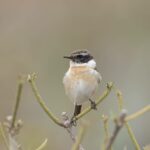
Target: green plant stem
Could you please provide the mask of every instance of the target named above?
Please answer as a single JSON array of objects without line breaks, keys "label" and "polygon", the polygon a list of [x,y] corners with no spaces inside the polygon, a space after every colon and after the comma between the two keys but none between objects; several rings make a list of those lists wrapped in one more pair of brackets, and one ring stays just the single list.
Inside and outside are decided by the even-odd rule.
[{"label": "green plant stem", "polygon": [[[128,122],[125,122],[125,125],[127,129],[129,135],[134,145],[136,150],[141,150],[140,146],[137,141],[133,132]],[[120,111],[120,113],[123,108],[123,98],[122,94],[118,89],[116,92],[117,95],[119,108]]]},{"label": "green plant stem", "polygon": [[140,110],[126,117],[126,121],[130,121],[134,119],[135,119],[140,116],[146,112],[150,111],[150,105],[146,106]]},{"label": "green plant stem", "polygon": [[5,144],[7,149],[9,150],[9,145],[6,137],[2,123],[0,123],[0,131]]},{"label": "green plant stem", "polygon": [[14,108],[13,117],[12,115],[13,118],[12,119],[11,128],[13,128],[15,124],[16,119],[19,106],[21,98],[21,95],[23,87],[23,83],[24,83],[22,79],[19,79],[18,84],[17,94],[16,99],[16,103]]},{"label": "green plant stem", "polygon": [[103,125],[104,123],[103,127],[104,125],[105,138],[105,143],[107,141],[109,137],[108,124],[108,117],[106,115],[104,119],[103,120]]},{"label": "green plant stem", "polygon": [[[33,92],[35,96],[37,101],[45,112],[49,117],[51,119],[58,125],[65,128],[69,127],[65,125],[63,125],[65,124],[61,122],[49,109],[46,105],[44,101],[38,91],[36,84],[34,80],[35,80],[35,74],[31,74],[33,75],[28,75],[28,78],[27,79],[31,86]],[[96,102],[96,106],[97,105],[103,101],[109,94],[112,88],[113,84],[112,82],[111,82],[107,84],[107,88],[102,95]],[[84,116],[85,115],[93,109],[90,107],[87,108],[81,112],[78,116],[76,116],[75,120],[77,120]]]},{"label": "green plant stem", "polygon": [[[109,120],[108,116],[104,115],[102,117],[104,130],[105,135],[104,136],[104,141],[102,149],[105,150],[106,150],[106,145],[108,141],[110,136],[108,128],[108,118]],[[112,150],[112,147],[109,149]]]},{"label": "green plant stem", "polygon": [[42,150],[46,145],[48,140],[46,138],[43,143],[37,148],[35,149],[38,150]]},{"label": "green plant stem", "polygon": [[[111,82],[107,84],[107,88],[103,93],[101,97],[97,100],[96,100],[95,104],[96,102],[96,106],[102,102],[109,94],[113,86],[113,83]],[[75,120],[77,120],[84,116],[85,115],[92,110],[91,106],[90,106],[86,108],[80,113],[80,114],[75,117]]]},{"label": "green plant stem", "polygon": [[45,112],[49,117],[51,119],[58,125],[62,127],[66,128],[66,126],[52,113],[46,105],[44,101],[39,93],[36,85],[34,79],[34,77],[35,76],[31,75],[28,80],[31,86],[33,92],[35,96],[37,101]]},{"label": "green plant stem", "polygon": [[131,128],[128,122],[125,122],[125,125],[127,129],[129,135],[131,139],[135,146],[136,150],[141,150],[141,149],[136,139],[132,129]]}]

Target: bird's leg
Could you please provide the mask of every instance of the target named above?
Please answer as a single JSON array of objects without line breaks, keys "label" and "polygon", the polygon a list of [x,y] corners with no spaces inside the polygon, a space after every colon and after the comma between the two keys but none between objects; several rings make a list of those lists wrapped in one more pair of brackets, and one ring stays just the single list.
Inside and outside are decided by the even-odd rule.
[{"label": "bird's leg", "polygon": [[71,119],[70,124],[74,126],[78,125],[77,124],[76,121],[76,117],[79,113],[80,114],[82,106],[83,105],[75,105],[74,113],[72,118]]},{"label": "bird's leg", "polygon": [[91,108],[95,110],[97,110],[96,103],[90,99],[89,100],[91,104]]},{"label": "bird's leg", "polygon": [[73,115],[71,118],[70,123],[71,126],[76,126],[77,124],[76,120],[77,122],[76,118],[77,117]]}]

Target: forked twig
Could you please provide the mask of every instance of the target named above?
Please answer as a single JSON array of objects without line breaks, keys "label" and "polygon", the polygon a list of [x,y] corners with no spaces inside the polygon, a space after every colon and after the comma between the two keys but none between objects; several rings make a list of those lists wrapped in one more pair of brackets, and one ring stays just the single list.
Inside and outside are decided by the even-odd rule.
[{"label": "forked twig", "polygon": [[[78,139],[78,136],[77,138],[73,132],[73,126],[69,125],[70,123],[69,117],[68,116],[66,112],[62,112],[62,115],[61,113],[63,121],[66,126],[68,126],[68,128],[65,128],[69,134],[71,139],[72,139],[72,140],[75,146],[76,144],[74,143],[77,143],[77,140],[79,144],[80,143],[78,146],[79,146],[79,150],[85,150],[81,144],[81,142],[80,144],[81,140],[80,138]],[[78,147],[76,146],[74,147],[73,145],[74,148]]]},{"label": "forked twig", "polygon": [[81,125],[79,129],[79,132],[76,138],[76,140],[74,144],[73,145],[71,150],[84,150],[84,149],[81,144],[81,142],[82,142],[85,131],[85,126]]},{"label": "forked twig", "polygon": [[107,145],[106,146],[106,150],[110,150],[112,145],[114,142],[119,132],[123,126],[125,122],[125,118],[127,114],[126,110],[122,110],[119,118],[117,119],[115,119],[115,128],[112,135],[108,141]]},{"label": "forked twig", "polygon": [[[140,146],[137,141],[133,132],[128,122],[125,122],[125,125],[127,129],[129,135],[132,141],[135,146],[136,150],[141,150]],[[123,98],[122,93],[118,90],[116,90],[116,92],[118,100],[119,110],[121,111],[123,108]]]},{"label": "forked twig", "polygon": [[[49,117],[54,122],[58,125],[65,128],[69,127],[67,126],[54,115],[46,105],[44,101],[39,93],[35,82],[35,78],[36,78],[35,74],[31,74],[33,75],[28,75],[28,78],[27,79],[31,86],[33,92],[36,98],[36,99],[42,108]],[[110,83],[107,84],[107,88],[103,93],[101,97],[96,101],[96,105],[100,104],[109,94],[111,90],[113,85],[111,81]],[[84,110],[78,115],[73,119],[77,120],[80,119],[82,117],[92,110],[93,109],[89,106],[88,108],[84,108],[86,109]]]},{"label": "forked twig", "polygon": [[[113,83],[111,82],[109,83],[107,83],[107,89],[103,92],[102,96],[99,97],[95,102],[96,106],[98,106],[109,94],[110,93],[113,86]],[[90,106],[86,108],[80,113],[80,114],[75,117],[75,120],[77,120],[84,116],[85,115],[92,110],[91,106]]]}]

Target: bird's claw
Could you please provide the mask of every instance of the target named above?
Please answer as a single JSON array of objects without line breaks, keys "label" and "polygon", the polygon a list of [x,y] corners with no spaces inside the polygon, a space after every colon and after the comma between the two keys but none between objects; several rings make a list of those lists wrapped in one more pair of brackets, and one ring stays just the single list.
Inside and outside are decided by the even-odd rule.
[{"label": "bird's claw", "polygon": [[75,116],[73,116],[70,121],[70,125],[72,126],[76,126],[77,124],[77,120]]},{"label": "bird's claw", "polygon": [[95,102],[90,99],[89,100],[91,104],[91,109],[97,110],[97,107]]}]

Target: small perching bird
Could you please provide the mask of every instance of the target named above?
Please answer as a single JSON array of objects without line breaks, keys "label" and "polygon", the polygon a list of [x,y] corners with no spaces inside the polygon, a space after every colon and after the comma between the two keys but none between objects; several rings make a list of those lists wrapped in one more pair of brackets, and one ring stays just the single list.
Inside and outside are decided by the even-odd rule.
[{"label": "small perching bird", "polygon": [[95,102],[91,100],[92,97],[95,93],[98,86],[99,85],[102,78],[100,74],[97,70],[96,67],[96,63],[93,57],[88,50],[82,49],[84,50],[77,50],[73,52],[72,52],[70,56],[64,56],[64,58],[70,59],[70,66],[63,79],[63,82],[65,89],[67,95],[74,104],[75,106],[74,113],[73,117],[77,116],[81,111],[82,104],[87,101],[90,101],[92,109],[96,109],[96,107]]}]

